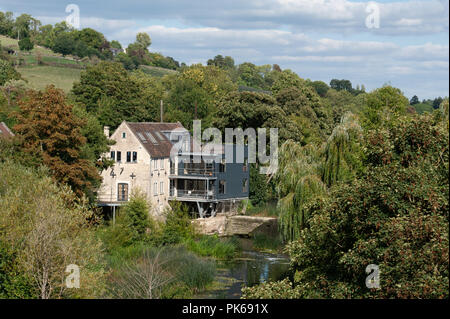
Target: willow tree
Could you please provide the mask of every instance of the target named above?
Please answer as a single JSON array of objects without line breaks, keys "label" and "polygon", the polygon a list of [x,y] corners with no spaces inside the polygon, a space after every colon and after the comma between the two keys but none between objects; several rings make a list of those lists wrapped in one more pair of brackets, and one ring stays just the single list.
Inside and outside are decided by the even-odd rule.
[{"label": "willow tree", "polygon": [[346,113],[342,118],[340,124],[334,128],[326,143],[324,154],[324,162],[321,168],[322,174],[321,172],[322,179],[328,187],[339,181],[345,181],[351,179],[356,171],[361,167],[361,148],[360,143],[362,136],[362,130],[357,118],[353,113]]},{"label": "willow tree", "polygon": [[289,139],[281,146],[279,154],[279,168],[274,176],[277,192],[279,197],[278,206],[280,213],[279,221],[282,234],[285,240],[292,240],[298,238],[301,229],[305,227],[309,217],[306,206],[314,197],[323,195],[326,191],[326,187],[321,178],[320,173],[320,153],[314,146],[310,144],[303,146]]}]

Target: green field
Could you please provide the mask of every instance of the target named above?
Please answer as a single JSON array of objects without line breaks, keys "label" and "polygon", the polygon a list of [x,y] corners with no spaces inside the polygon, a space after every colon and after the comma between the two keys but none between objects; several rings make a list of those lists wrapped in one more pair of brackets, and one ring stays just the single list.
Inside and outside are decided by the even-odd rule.
[{"label": "green field", "polygon": [[177,73],[177,71],[176,70],[172,70],[159,67],[150,66],[144,65],[140,65],[139,68],[145,73],[152,76],[159,77],[165,76],[165,75]]},{"label": "green field", "polygon": [[[19,50],[18,41],[19,40],[14,39],[1,35],[0,36],[0,42],[3,47],[10,47],[14,49],[15,50]],[[47,48],[42,47],[34,45],[36,46],[29,52],[33,55],[40,53],[41,55],[52,56],[63,56],[60,54],[54,53],[53,51]]]},{"label": "green field", "polygon": [[57,87],[62,89],[66,92],[70,91],[72,87],[74,82],[79,80],[81,71],[81,69],[66,68],[62,67],[46,66],[24,66],[17,69],[28,82],[28,87],[39,90],[44,89],[48,84],[53,84]]}]

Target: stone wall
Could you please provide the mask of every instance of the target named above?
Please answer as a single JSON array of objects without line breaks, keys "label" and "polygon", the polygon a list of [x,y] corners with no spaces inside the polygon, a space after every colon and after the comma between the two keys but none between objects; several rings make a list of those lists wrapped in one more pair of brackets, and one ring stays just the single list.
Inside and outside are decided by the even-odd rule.
[{"label": "stone wall", "polygon": [[247,237],[252,235],[257,232],[277,232],[277,218],[273,217],[263,217],[251,216],[235,215],[233,216],[225,214],[218,214],[214,217],[196,219],[192,221],[197,231],[202,234],[209,235],[216,234],[220,236],[238,236]]}]

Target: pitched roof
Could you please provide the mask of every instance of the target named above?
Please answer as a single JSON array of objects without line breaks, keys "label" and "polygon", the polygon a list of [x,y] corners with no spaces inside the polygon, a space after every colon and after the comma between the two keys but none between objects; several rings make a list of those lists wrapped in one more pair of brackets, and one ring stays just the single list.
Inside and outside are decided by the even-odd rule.
[{"label": "pitched roof", "polygon": [[125,122],[133,133],[139,140],[152,157],[169,157],[173,144],[164,133],[168,134],[167,133],[175,130],[179,131],[182,130],[186,130],[180,122],[174,123],[148,122]]},{"label": "pitched roof", "polygon": [[4,122],[0,122],[0,137],[2,137],[9,138],[14,136],[14,133],[8,128]]}]

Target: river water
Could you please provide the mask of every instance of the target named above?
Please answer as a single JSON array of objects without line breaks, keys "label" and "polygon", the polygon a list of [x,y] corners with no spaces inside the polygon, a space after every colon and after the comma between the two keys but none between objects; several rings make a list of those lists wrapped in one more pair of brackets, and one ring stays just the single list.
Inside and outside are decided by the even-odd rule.
[{"label": "river water", "polygon": [[247,286],[253,286],[264,282],[281,280],[288,276],[289,264],[289,258],[284,255],[266,253],[254,251],[243,251],[239,257],[230,262],[217,262],[217,270],[216,281],[219,283],[218,288],[197,296],[197,298],[214,299],[237,299],[241,297],[241,288]]}]

